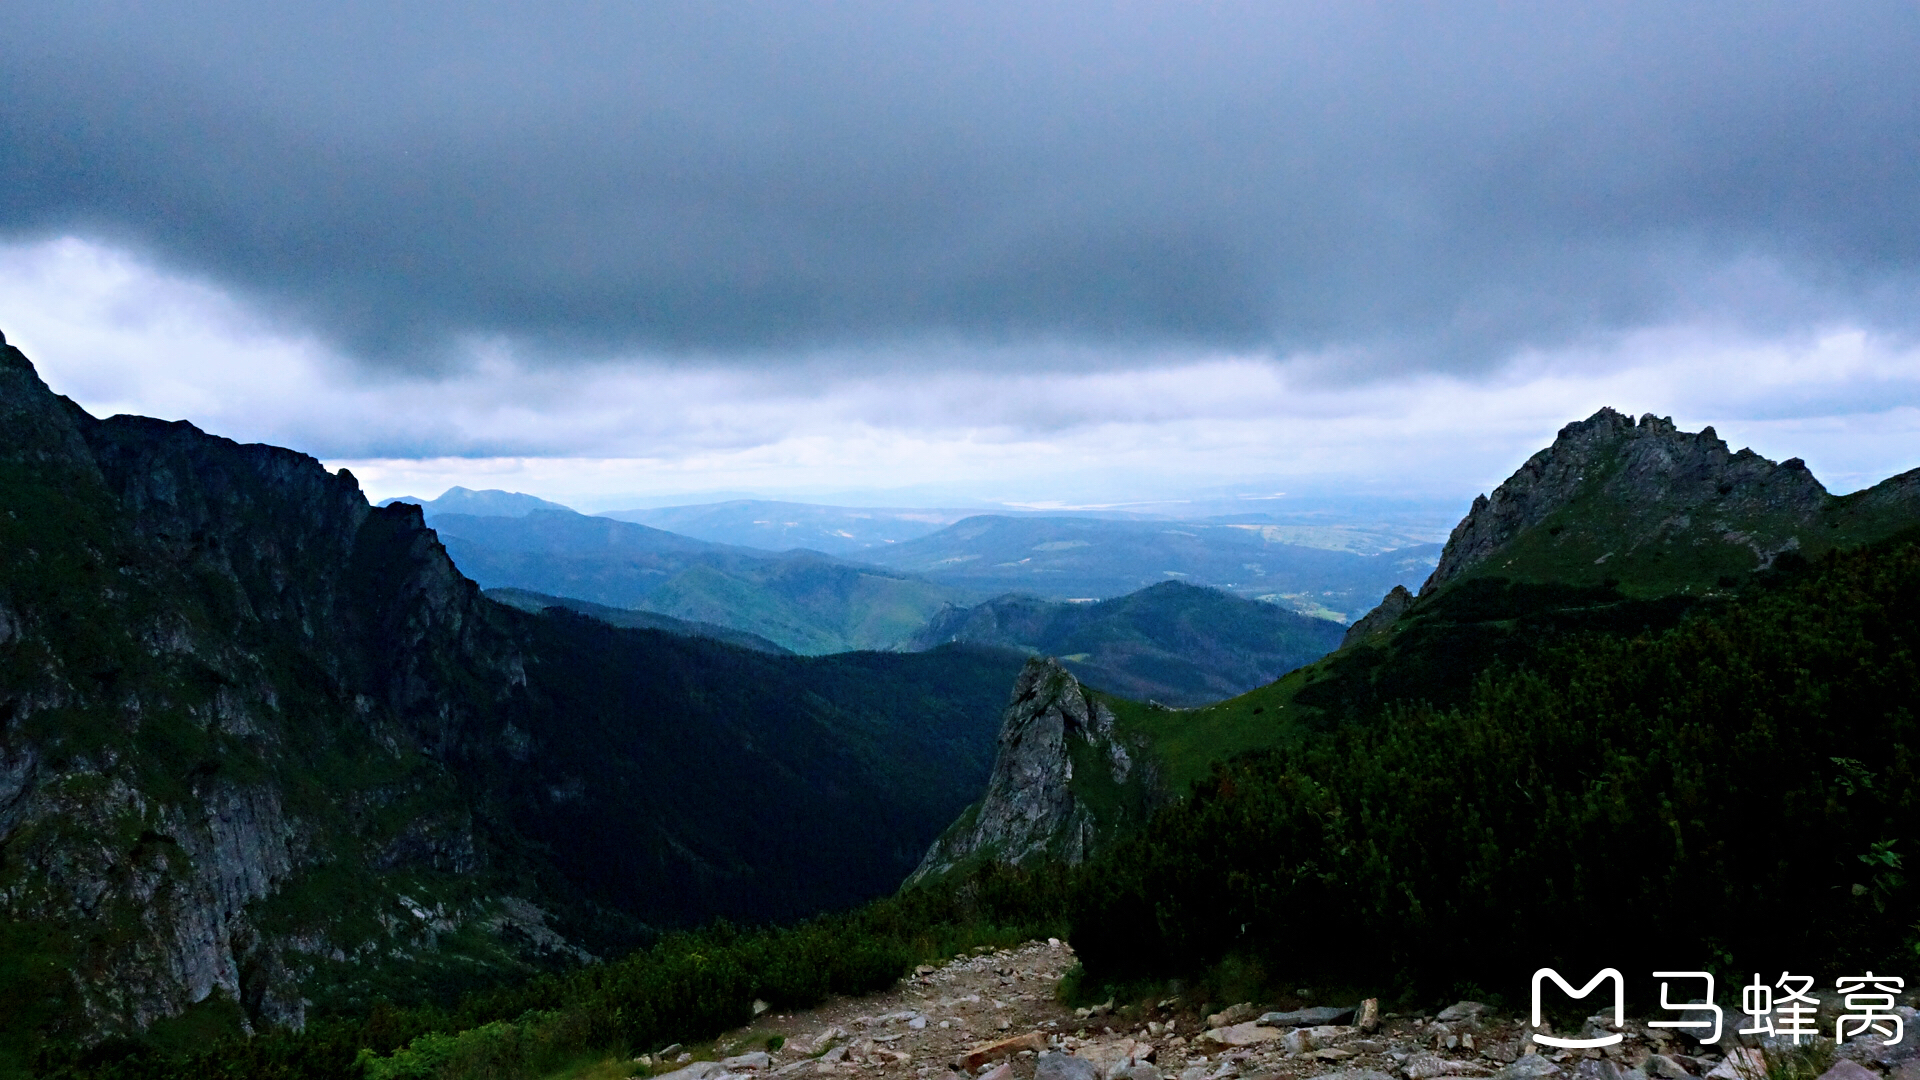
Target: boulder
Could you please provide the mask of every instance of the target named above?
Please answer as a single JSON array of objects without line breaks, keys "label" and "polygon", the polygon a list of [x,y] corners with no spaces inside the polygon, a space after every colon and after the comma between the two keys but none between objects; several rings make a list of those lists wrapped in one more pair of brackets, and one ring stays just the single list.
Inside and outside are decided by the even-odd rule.
[{"label": "boulder", "polygon": [[970,1074],[986,1063],[1010,1057],[1022,1050],[1030,1050],[1037,1054],[1048,1049],[1045,1035],[1036,1031],[980,1045],[957,1057],[954,1063],[956,1067]]},{"label": "boulder", "polygon": [[1430,1080],[1435,1077],[1452,1077],[1463,1076],[1476,1077],[1487,1076],[1491,1070],[1479,1063],[1445,1058],[1431,1053],[1419,1053],[1410,1058],[1403,1070],[1408,1080]]},{"label": "boulder", "polygon": [[[1338,1008],[1323,1006],[1284,1012],[1269,1012],[1259,1017],[1257,1023],[1277,1027],[1307,1027],[1337,1024],[1355,1014],[1355,1008]],[[1376,1016],[1375,1021],[1377,1027],[1377,1001],[1375,1001]],[[1219,1026],[1210,1022],[1210,1026]]]},{"label": "boulder", "polygon": [[1212,1028],[1228,1027],[1252,1019],[1259,1014],[1257,1009],[1251,1002],[1243,1002],[1229,1007],[1207,1017],[1207,1027]]},{"label": "boulder", "polygon": [[1518,1060],[1494,1073],[1494,1080],[1545,1080],[1562,1075],[1562,1070],[1550,1060],[1538,1054],[1523,1054]]},{"label": "boulder", "polygon": [[1766,1064],[1761,1050],[1748,1047],[1734,1047],[1722,1062],[1706,1074],[1708,1080],[1763,1080],[1767,1075]]},{"label": "boulder", "polygon": [[1436,1018],[1444,1023],[1478,1018],[1491,1011],[1490,1006],[1479,1002],[1469,1001],[1460,1001],[1440,1011]]},{"label": "boulder", "polygon": [[1820,1076],[1819,1080],[1880,1080],[1879,1074],[1852,1060],[1840,1058],[1824,1073]]},{"label": "boulder", "polygon": [[1643,1066],[1648,1075],[1666,1080],[1690,1080],[1692,1073],[1671,1056],[1657,1053],[1649,1056]]},{"label": "boulder", "polygon": [[1036,1060],[1034,1080],[1102,1080],[1099,1072],[1091,1062],[1072,1055],[1056,1051],[1046,1051],[1039,1054]]},{"label": "boulder", "polygon": [[720,1063],[728,1072],[736,1072],[742,1070],[766,1070],[772,1065],[771,1057],[766,1051],[755,1051],[744,1054],[723,1058]]},{"label": "boulder", "polygon": [[657,1080],[708,1080],[725,1072],[725,1068],[719,1062],[703,1061],[691,1064],[662,1076]]},{"label": "boulder", "polygon": [[1241,1047],[1281,1039],[1285,1033],[1275,1028],[1264,1026],[1254,1020],[1225,1027],[1215,1027],[1200,1035],[1199,1041],[1220,1046]]}]

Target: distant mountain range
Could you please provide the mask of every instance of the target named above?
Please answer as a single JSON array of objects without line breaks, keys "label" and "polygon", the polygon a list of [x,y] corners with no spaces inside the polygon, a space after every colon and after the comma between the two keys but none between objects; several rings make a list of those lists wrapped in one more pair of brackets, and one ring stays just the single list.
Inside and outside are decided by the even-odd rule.
[{"label": "distant mountain range", "polygon": [[781,554],[716,544],[641,525],[559,510],[539,509],[515,518],[438,513],[430,520],[457,565],[485,588],[512,588],[588,601],[614,608],[641,609],[693,622],[708,623],[756,635],[792,652],[810,655],[897,647],[948,604],[978,602],[984,594],[877,567],[851,564],[805,550]]},{"label": "distant mountain range", "polygon": [[1119,598],[1093,603],[1050,602],[1022,596],[1004,596],[970,608],[951,608],[937,615],[911,642],[909,648],[927,648],[952,642],[1008,646],[1030,654],[1056,657],[1089,686],[1137,700],[1150,700],[1176,706],[1194,706],[1231,697],[1267,683],[1332,651],[1340,642],[1342,626],[1208,588],[1165,581]]},{"label": "distant mountain range", "polygon": [[739,500],[720,503],[608,512],[599,516],[650,526],[717,543],[780,551],[803,548],[839,556],[858,557],[868,549],[924,537],[980,511],[974,510],[840,507],[776,501]]},{"label": "distant mountain range", "polygon": [[1417,584],[1429,575],[1441,550],[1438,544],[1422,544],[1371,555],[1297,544],[1285,526],[1167,521],[1123,521],[1083,518],[980,515],[966,519],[929,536],[863,553],[873,563],[958,589],[1030,595],[1047,599],[1107,599],[1169,580],[1224,589],[1239,595],[1276,603],[1301,613],[1346,621],[1370,610],[1393,586]]},{"label": "distant mountain range", "polygon": [[462,514],[480,516],[518,517],[540,510],[573,512],[571,507],[527,494],[493,489],[478,491],[456,486],[450,488],[437,498],[429,500],[411,496],[403,496],[383,500],[378,504],[383,507],[397,503],[409,503],[421,506],[426,516],[431,518],[441,514]]},{"label": "distant mountain range", "polygon": [[[731,629],[801,655],[908,647],[945,610],[970,608],[995,596],[1018,595],[1039,603],[1109,600],[1169,581],[1210,587],[1297,613],[1342,623],[1370,609],[1394,587],[1418,583],[1431,572],[1439,545],[1421,545],[1373,554],[1292,543],[1300,526],[984,515],[969,517],[917,539],[864,549],[857,562],[803,549],[780,553],[704,540],[645,525],[575,513],[502,492],[454,491],[433,505],[489,505],[515,511],[509,516],[430,511],[428,518],[457,565],[486,589],[511,589]],[[1250,668],[1194,641],[1187,661],[1168,637],[1159,660],[1188,666],[1136,685],[1188,701],[1208,687],[1244,689]],[[1282,656],[1309,660],[1290,639],[1257,649],[1262,670]],[[814,526],[831,524],[844,509],[817,508]],[[724,514],[764,512],[767,504],[732,504]],[[1228,624],[1249,626],[1249,617],[1222,613]],[[1049,649],[1035,639],[1021,645]]]}]

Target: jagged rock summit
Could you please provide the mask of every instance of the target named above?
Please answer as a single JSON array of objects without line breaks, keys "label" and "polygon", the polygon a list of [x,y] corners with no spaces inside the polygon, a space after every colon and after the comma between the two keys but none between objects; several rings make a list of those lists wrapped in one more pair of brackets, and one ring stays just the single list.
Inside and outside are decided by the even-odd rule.
[{"label": "jagged rock summit", "polygon": [[1118,820],[1131,820],[1124,810],[1129,803],[1144,807],[1158,798],[1160,784],[1138,745],[1131,748],[1117,731],[1114,714],[1054,658],[1034,658],[1021,670],[1003,718],[996,759],[983,799],[965,811],[930,848],[908,882],[919,881],[976,861],[992,860],[1015,865],[1043,858],[1058,858],[1072,865],[1085,861],[1102,834]]},{"label": "jagged rock summit", "polygon": [[[1732,451],[1710,426],[1696,433],[1679,430],[1670,419],[1647,415],[1636,420],[1605,407],[1587,419],[1569,424],[1490,495],[1481,495],[1452,532],[1434,571],[1420,590],[1420,597],[1476,575],[1577,585],[1613,584],[1629,595],[1649,596],[1709,589],[1722,579],[1771,566],[1783,553],[1815,554],[1834,547],[1868,542],[1920,522],[1920,469],[1848,496],[1833,497],[1798,457],[1776,463],[1748,449]],[[1386,603],[1354,626],[1348,645],[1383,629],[1412,605],[1391,595]]]}]

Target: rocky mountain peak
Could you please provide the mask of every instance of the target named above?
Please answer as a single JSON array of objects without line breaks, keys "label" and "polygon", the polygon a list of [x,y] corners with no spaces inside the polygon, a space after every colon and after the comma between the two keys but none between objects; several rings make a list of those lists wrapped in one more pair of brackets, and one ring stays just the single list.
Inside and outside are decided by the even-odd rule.
[{"label": "rocky mountain peak", "polygon": [[1151,767],[1116,732],[1114,715],[1054,658],[1030,659],[1017,677],[1002,723],[996,760],[983,799],[968,809],[930,849],[908,882],[936,875],[968,862],[989,859],[1014,864],[1051,855],[1074,865],[1086,859],[1109,816],[1090,802],[1094,789],[1150,796],[1159,789]]},{"label": "rocky mountain peak", "polygon": [[1753,552],[1748,566],[1767,564],[1781,551],[1798,545],[1794,531],[1807,525],[1832,498],[1798,458],[1777,464],[1747,449],[1732,451],[1710,426],[1696,433],[1679,430],[1669,418],[1646,415],[1637,420],[1605,407],[1586,419],[1565,425],[1551,445],[1537,453],[1489,495],[1477,496],[1468,515],[1456,526],[1422,594],[1474,571],[1506,566],[1502,558],[1530,529],[1545,526],[1558,538],[1564,530],[1576,530],[1605,549],[1587,556],[1589,566],[1667,541],[1730,544]]}]

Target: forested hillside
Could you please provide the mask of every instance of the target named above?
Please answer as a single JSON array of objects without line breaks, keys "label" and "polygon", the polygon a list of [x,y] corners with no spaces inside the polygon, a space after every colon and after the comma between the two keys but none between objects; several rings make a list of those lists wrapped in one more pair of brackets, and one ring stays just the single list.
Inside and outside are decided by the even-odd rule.
[{"label": "forested hillside", "polygon": [[[1542,964],[1577,970],[1708,966],[1732,973],[1795,966],[1817,970],[1898,969],[1915,957],[1920,909],[1901,860],[1920,845],[1920,779],[1913,756],[1920,691],[1920,545],[1907,538],[1775,569],[1661,627],[1626,633],[1578,627],[1516,663],[1494,658],[1454,701],[1435,703],[1414,692],[1345,714],[1315,737],[1225,763],[1138,836],[1087,867],[1079,886],[1073,938],[1095,979],[1191,974],[1231,956],[1255,963],[1274,980],[1356,979],[1405,994],[1442,994],[1456,986],[1517,987]],[[1300,934],[1299,927],[1336,924],[1340,935]]]}]

